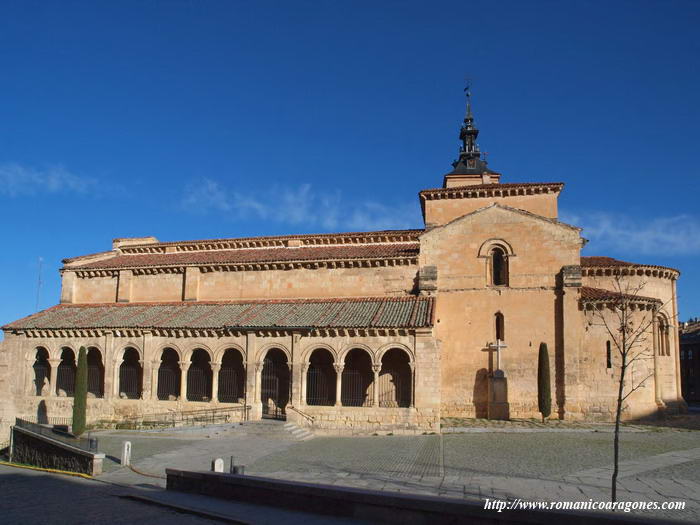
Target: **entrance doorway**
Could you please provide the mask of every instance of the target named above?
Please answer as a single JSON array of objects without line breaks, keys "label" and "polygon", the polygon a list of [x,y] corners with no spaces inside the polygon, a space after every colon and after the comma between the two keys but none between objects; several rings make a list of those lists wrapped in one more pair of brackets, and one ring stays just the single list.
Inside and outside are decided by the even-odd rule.
[{"label": "entrance doorway", "polygon": [[285,420],[286,416],[285,408],[289,401],[290,397],[290,374],[287,357],[285,353],[278,349],[272,349],[268,351],[263,363],[263,368],[261,376],[261,388],[262,416],[265,418]]}]

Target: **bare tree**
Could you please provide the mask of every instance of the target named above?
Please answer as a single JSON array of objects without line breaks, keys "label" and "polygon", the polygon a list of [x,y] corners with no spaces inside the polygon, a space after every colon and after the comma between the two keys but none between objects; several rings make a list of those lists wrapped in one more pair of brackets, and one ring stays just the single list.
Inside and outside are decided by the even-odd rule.
[{"label": "bare tree", "polygon": [[[647,381],[654,376],[653,365],[649,373],[649,366],[637,366],[654,359],[653,334],[655,318],[662,305],[660,300],[640,295],[647,282],[633,283],[631,279],[626,279],[618,274],[614,279],[614,289],[591,303],[596,324],[603,327],[610,339],[610,349],[616,351],[611,363],[618,378],[614,436],[614,466],[611,481],[611,500],[615,503],[617,496],[617,480],[619,472],[619,438],[622,412],[627,408],[626,401],[635,392],[644,386]],[[636,368],[642,368],[642,375],[635,377]]]}]

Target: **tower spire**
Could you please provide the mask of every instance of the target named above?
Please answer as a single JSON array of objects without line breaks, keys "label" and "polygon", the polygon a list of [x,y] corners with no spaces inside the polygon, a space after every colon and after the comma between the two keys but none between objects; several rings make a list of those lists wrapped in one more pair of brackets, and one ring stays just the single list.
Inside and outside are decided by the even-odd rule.
[{"label": "tower spire", "polygon": [[454,185],[465,185],[482,183],[487,180],[491,182],[490,174],[495,176],[494,182],[497,182],[500,175],[488,168],[485,154],[483,158],[477,140],[479,131],[475,123],[472,108],[472,99],[471,86],[468,82],[464,89],[466,100],[466,107],[465,116],[460,129],[459,138],[461,142],[458,159],[452,163],[453,170],[446,175],[445,187]]}]

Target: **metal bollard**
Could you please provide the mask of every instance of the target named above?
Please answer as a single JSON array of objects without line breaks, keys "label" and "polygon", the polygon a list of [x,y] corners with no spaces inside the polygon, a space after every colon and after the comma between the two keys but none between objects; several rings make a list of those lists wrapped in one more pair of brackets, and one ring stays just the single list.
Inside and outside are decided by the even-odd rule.
[{"label": "metal bollard", "polygon": [[230,456],[230,460],[229,473],[233,474],[234,472],[235,464],[235,460],[234,456]]},{"label": "metal bollard", "polygon": [[219,472],[223,473],[224,469],[224,460],[221,458],[217,458],[212,461],[211,470],[214,472]]}]

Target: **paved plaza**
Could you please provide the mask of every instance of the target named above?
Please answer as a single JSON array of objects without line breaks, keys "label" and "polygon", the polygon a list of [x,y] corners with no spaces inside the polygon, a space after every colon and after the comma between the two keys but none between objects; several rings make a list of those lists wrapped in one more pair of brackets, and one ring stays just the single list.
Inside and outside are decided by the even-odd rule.
[{"label": "paved plaza", "polygon": [[[129,439],[133,445],[133,464],[139,474],[108,459],[102,480],[133,486],[163,488],[165,467],[208,471],[212,458],[234,456],[238,464],[245,464],[247,474],[315,483],[440,496],[476,501],[486,498],[522,498],[528,500],[566,501],[609,500],[613,437],[610,425],[556,427],[545,429],[514,424],[491,428],[470,427],[454,428],[455,434],[408,436],[321,437],[299,442],[277,422],[262,423],[154,432],[107,431],[99,434],[100,448],[113,458],[118,457],[121,443]],[[686,501],[686,511],[658,511],[644,515],[665,520],[700,522],[700,432],[633,425],[626,427],[621,438],[621,466],[619,499],[633,501]]]}]

